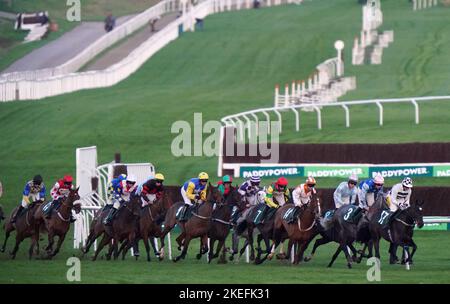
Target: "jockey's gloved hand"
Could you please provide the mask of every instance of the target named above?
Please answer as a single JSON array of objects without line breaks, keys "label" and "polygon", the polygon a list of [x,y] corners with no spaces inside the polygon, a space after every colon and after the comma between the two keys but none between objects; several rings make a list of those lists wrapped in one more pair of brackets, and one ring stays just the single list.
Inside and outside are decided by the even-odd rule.
[{"label": "jockey's gloved hand", "polygon": [[149,201],[149,199],[147,195],[143,195],[142,197],[144,200],[145,201],[148,203]]}]

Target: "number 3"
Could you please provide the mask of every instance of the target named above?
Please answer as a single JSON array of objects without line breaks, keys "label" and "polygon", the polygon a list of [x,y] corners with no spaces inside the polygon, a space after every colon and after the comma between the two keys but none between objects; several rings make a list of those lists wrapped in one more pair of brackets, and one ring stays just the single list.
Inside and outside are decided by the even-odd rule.
[{"label": "number 3", "polygon": [[353,210],[353,208],[349,208],[346,215],[344,216],[344,220],[348,220],[348,219],[350,215]]}]

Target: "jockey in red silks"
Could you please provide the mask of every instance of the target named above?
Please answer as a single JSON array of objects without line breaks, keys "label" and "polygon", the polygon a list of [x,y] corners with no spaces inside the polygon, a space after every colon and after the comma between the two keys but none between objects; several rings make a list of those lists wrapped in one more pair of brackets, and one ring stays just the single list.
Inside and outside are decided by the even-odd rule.
[{"label": "jockey in red silks", "polygon": [[[69,194],[73,186],[73,179],[71,175],[65,175],[62,179],[58,180],[53,187],[50,192],[51,195],[53,200],[50,205],[46,212],[46,217],[48,220],[51,216],[53,209],[61,203],[63,199],[67,197]],[[70,221],[73,222],[75,221],[74,217],[71,215]]]}]

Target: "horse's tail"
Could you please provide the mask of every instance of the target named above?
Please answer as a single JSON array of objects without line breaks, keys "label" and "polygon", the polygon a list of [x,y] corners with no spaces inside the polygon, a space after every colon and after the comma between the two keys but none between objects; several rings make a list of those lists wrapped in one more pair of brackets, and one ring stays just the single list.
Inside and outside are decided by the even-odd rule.
[{"label": "horse's tail", "polygon": [[239,235],[241,235],[247,228],[247,221],[245,220],[243,221],[237,225],[236,229],[236,233]]}]

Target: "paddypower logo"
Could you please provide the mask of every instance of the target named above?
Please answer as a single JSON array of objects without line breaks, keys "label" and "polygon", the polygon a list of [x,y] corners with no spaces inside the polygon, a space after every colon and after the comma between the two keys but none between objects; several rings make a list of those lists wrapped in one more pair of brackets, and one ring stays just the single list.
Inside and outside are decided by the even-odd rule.
[{"label": "paddypower logo", "polygon": [[347,177],[352,174],[356,174],[360,177],[368,177],[368,167],[335,167],[329,166],[331,167],[310,166],[306,166],[305,169],[306,176],[323,177]]},{"label": "paddypower logo", "polygon": [[374,177],[378,174],[380,174],[384,177],[394,177],[417,176],[432,176],[432,171],[433,171],[431,166],[423,166],[419,167],[378,167],[370,169],[370,177]]},{"label": "paddypower logo", "polygon": [[433,175],[437,177],[450,177],[450,166],[435,166],[434,169],[434,173]]},{"label": "paddypower logo", "polygon": [[252,176],[257,175],[261,177],[282,176],[303,176],[303,167],[275,167],[271,168],[251,167],[241,167],[240,171],[240,175],[245,178],[248,178]]}]

